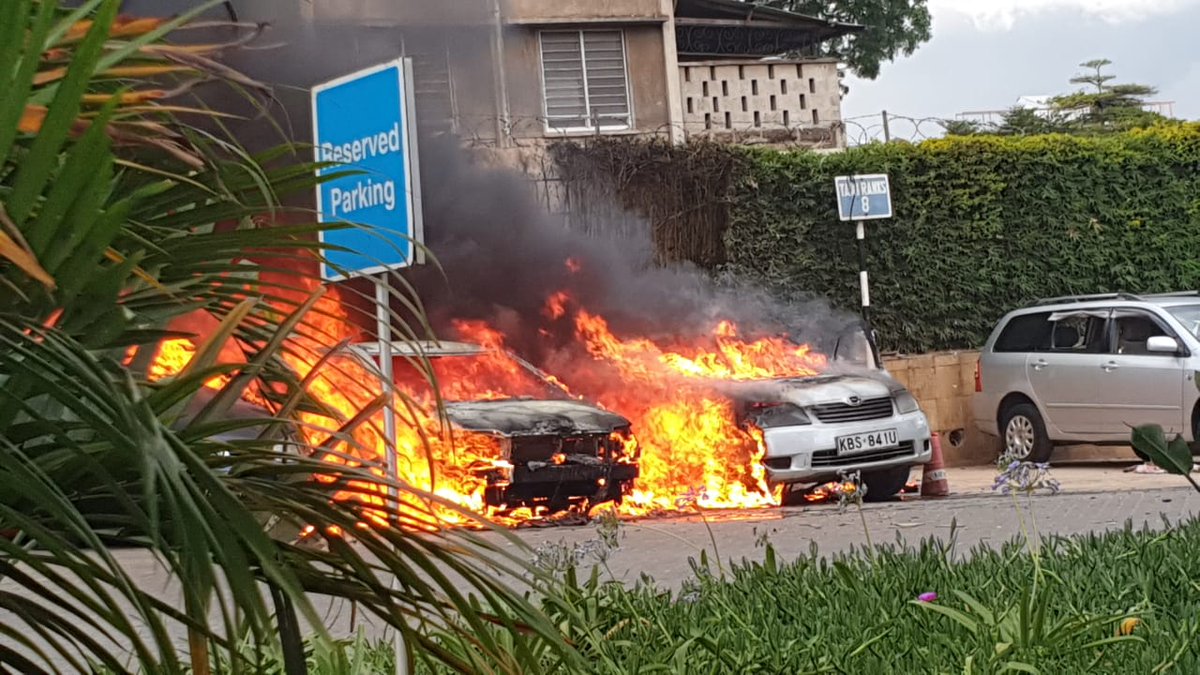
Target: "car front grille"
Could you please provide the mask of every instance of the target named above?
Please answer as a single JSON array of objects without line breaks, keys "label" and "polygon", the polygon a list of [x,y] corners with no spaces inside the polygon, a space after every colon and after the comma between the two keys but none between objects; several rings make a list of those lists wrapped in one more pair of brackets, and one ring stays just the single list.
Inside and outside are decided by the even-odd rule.
[{"label": "car front grille", "polygon": [[857,407],[844,403],[836,403],[813,406],[811,410],[818,420],[824,423],[841,423],[874,420],[891,417],[893,413],[892,400],[889,396],[863,400]]},{"label": "car front grille", "polygon": [[582,455],[592,457],[605,457],[603,449],[608,441],[608,435],[594,434],[577,436],[536,436],[518,437],[513,439],[510,461],[517,465],[533,461],[549,462],[555,454]]},{"label": "car front grille", "polygon": [[839,456],[836,450],[823,450],[815,452],[812,459],[812,468],[832,468],[849,465],[853,465],[870,462],[884,461],[913,455],[915,451],[914,442],[908,441],[895,448],[876,450],[868,452],[849,454]]}]

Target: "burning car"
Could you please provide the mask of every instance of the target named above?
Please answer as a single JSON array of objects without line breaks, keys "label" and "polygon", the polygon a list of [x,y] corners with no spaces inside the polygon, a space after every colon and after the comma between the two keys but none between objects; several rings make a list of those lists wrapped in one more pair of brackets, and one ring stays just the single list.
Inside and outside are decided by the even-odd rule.
[{"label": "burning car", "polygon": [[[474,451],[475,457],[447,464],[449,470],[464,471],[483,483],[483,503],[501,513],[522,507],[551,513],[574,507],[590,507],[600,503],[621,500],[630,490],[639,472],[636,445],[629,420],[573,396],[554,379],[507,351],[470,342],[424,342],[392,344],[393,380],[399,393],[428,408],[436,407],[435,385],[451,427],[469,438],[489,440],[489,453]],[[380,344],[367,342],[348,348],[360,359],[378,368]]]},{"label": "burning car", "polygon": [[758,431],[764,451],[762,461],[769,485],[785,485],[783,504],[797,503],[804,487],[838,480],[842,473],[860,472],[867,489],[867,499],[880,500],[891,498],[905,487],[912,467],[931,460],[931,430],[915,398],[882,368],[875,348],[864,331],[856,330],[842,335],[835,343],[829,368],[817,376],[749,382],[735,391],[736,412],[741,422]]}]

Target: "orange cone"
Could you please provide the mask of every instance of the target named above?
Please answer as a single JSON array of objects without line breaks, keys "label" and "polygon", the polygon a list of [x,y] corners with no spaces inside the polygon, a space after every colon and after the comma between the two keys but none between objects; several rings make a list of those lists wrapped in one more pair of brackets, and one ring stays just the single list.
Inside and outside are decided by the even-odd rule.
[{"label": "orange cone", "polygon": [[942,453],[939,434],[935,432],[931,435],[932,456],[931,461],[923,467],[923,474],[920,495],[924,497],[942,497],[950,495],[950,490]]}]

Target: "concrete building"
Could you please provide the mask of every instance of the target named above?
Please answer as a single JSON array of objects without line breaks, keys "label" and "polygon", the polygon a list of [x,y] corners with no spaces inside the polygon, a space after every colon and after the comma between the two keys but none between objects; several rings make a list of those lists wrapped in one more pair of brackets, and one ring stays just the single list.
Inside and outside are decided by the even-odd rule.
[{"label": "concrete building", "polygon": [[[788,142],[820,147],[842,147],[840,74],[834,61],[804,58],[783,60],[779,56],[812,54],[818,44],[861,29],[732,0],[315,0],[230,0],[214,14],[272,25],[265,42],[279,43],[274,49],[235,56],[241,69],[275,85],[297,137],[307,137],[306,90],[316,83],[400,55],[413,57],[419,122],[426,133],[453,132],[472,145],[502,149],[535,147],[556,139],[599,134],[661,135],[679,142],[693,135],[743,142]],[[199,4],[199,0],[125,0],[125,11],[155,14],[180,11]]]}]

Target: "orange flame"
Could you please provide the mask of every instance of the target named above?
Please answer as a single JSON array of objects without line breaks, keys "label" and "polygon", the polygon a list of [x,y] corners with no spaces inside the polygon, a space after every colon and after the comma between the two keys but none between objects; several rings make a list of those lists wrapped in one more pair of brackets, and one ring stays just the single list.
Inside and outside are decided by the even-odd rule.
[{"label": "orange flame", "polygon": [[[562,375],[579,391],[632,420],[641,453],[641,476],[622,510],[632,514],[675,509],[693,505],[703,508],[754,508],[778,504],[777,497],[767,484],[761,461],[765,451],[760,431],[738,426],[731,401],[712,387],[719,382],[814,375],[826,368],[826,358],[778,337],[744,341],[733,322],[720,321],[706,339],[667,344],[647,338],[617,339],[604,318],[580,309],[575,316],[576,335],[594,360]],[[553,306],[562,302],[559,293],[549,301]]]},{"label": "orange flame", "polygon": [[[769,487],[761,461],[766,449],[759,429],[739,427],[732,401],[717,390],[722,382],[816,375],[827,367],[826,357],[779,337],[745,339],[732,321],[717,321],[709,335],[694,339],[617,338],[604,318],[572,305],[570,295],[561,291],[547,299],[543,317],[552,321],[571,321],[576,343],[570,359],[555,362],[551,382],[567,381],[575,393],[631,420],[636,439],[617,434],[626,456],[639,458],[640,477],[620,508],[623,514],[636,515],[689,508],[758,508],[778,504],[778,495]],[[489,481],[502,483],[512,476],[505,439],[453,429],[439,412],[438,399],[456,401],[545,396],[545,383],[505,354],[505,334],[483,321],[459,321],[453,325],[460,337],[484,347],[484,352],[470,358],[439,358],[429,363],[407,356],[396,356],[397,465],[396,479],[468,510],[488,514],[483,494]],[[381,477],[386,453],[381,412],[352,431],[353,446],[339,432],[344,424],[381,397],[382,387],[372,365],[347,356],[330,360],[319,374],[309,379],[309,395],[328,408],[328,414],[304,413],[306,441],[326,449],[332,472],[317,479],[333,482],[334,465],[365,465]],[[328,345],[354,332],[336,297],[325,297],[307,320],[284,357],[300,378],[306,378]],[[155,380],[179,372],[195,352],[185,339],[165,342],[150,374]],[[383,509],[383,488],[377,485],[351,485],[357,492],[343,495]],[[508,523],[533,515],[522,512],[490,515]],[[461,522],[465,519],[454,511],[434,509],[445,521]],[[416,497],[401,495],[401,503],[417,506]],[[220,387],[225,380],[215,377],[207,386]],[[387,522],[381,510],[370,520]],[[414,513],[428,513],[430,506],[423,504]],[[433,526],[415,515],[417,526]],[[578,262],[571,260],[567,267],[577,271]]]}]

